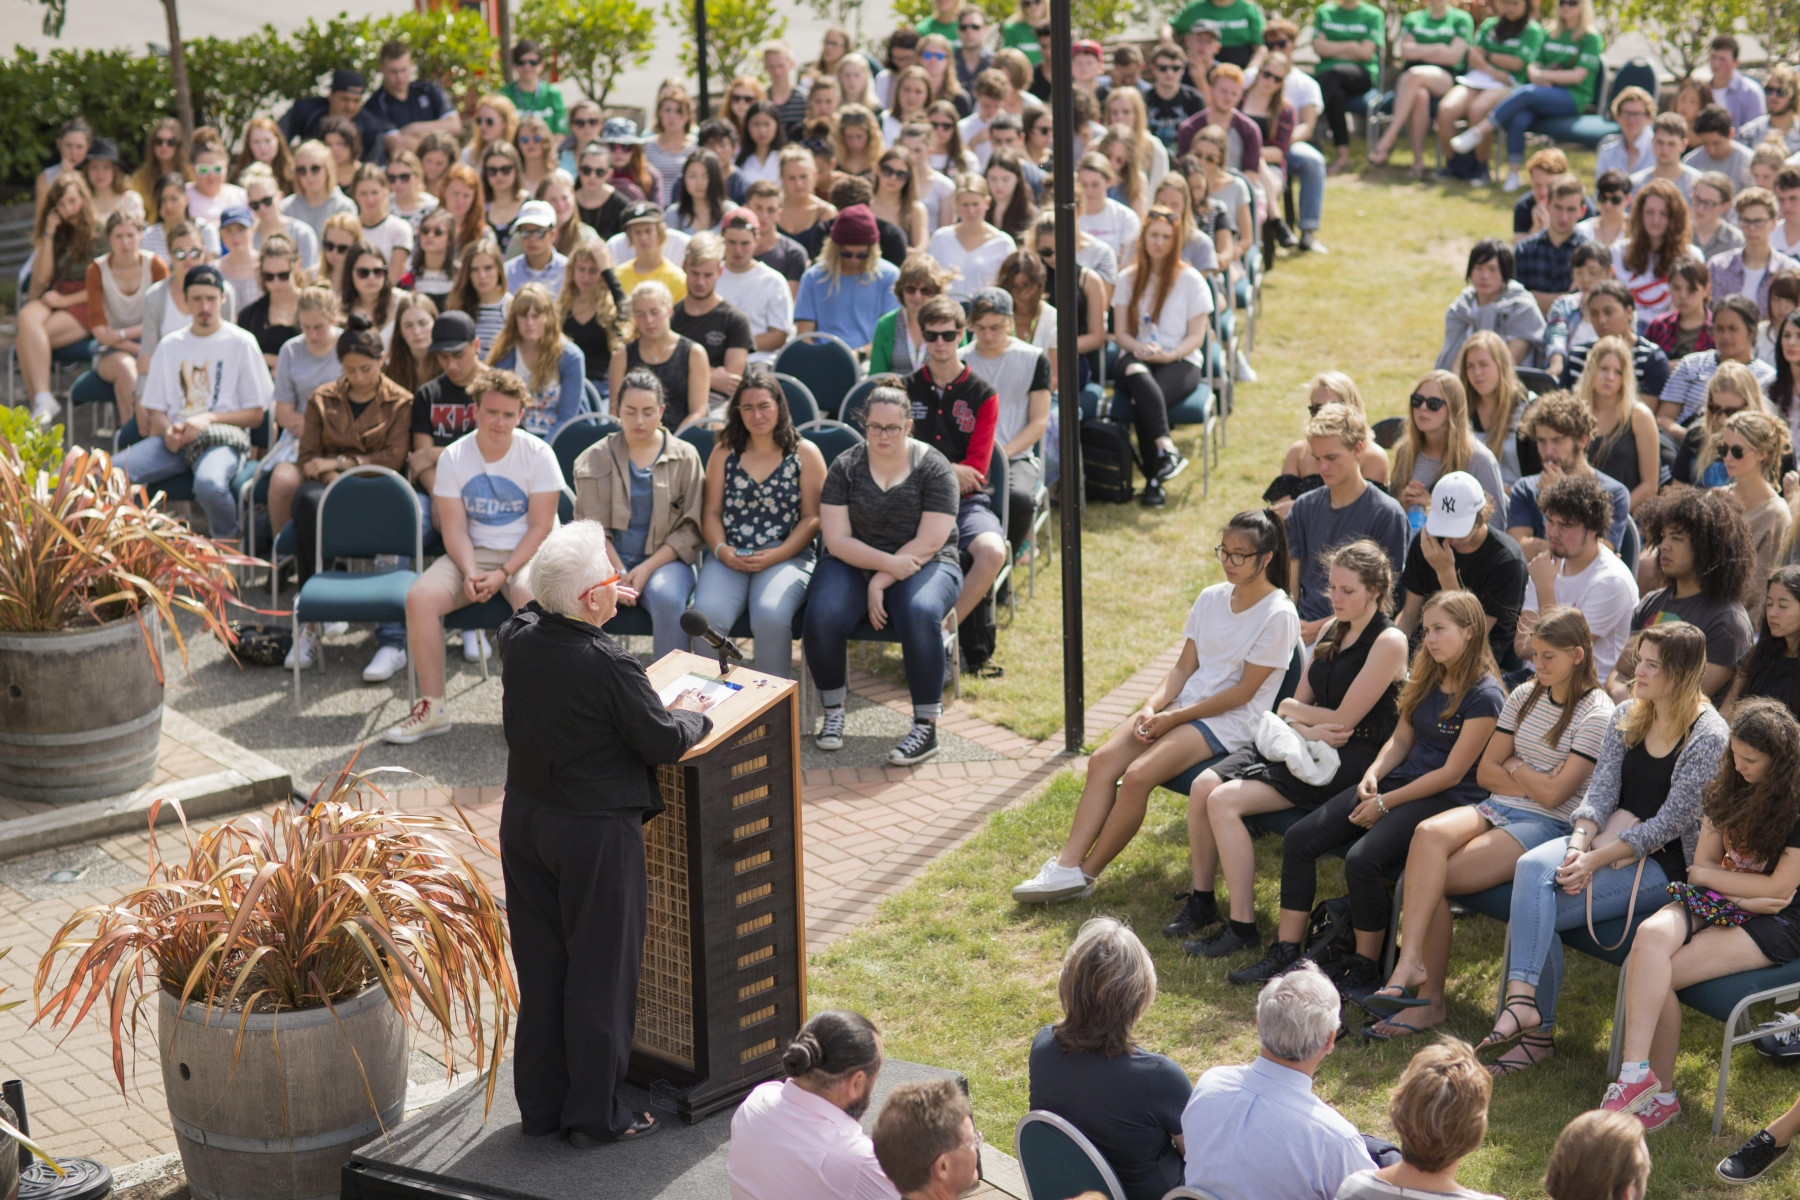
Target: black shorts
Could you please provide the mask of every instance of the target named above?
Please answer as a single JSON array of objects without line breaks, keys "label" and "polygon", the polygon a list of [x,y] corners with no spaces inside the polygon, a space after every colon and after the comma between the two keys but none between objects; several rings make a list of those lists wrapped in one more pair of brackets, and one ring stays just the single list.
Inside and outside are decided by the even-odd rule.
[{"label": "black shorts", "polygon": [[1272,788],[1300,812],[1310,812],[1322,806],[1334,796],[1356,785],[1379,752],[1379,748],[1352,741],[1340,750],[1340,767],[1332,779],[1323,785],[1310,784],[1293,776],[1284,763],[1272,762],[1262,757],[1253,746],[1236,751],[1207,768],[1222,780],[1241,780],[1262,783]]},{"label": "black shorts", "polygon": [[1791,908],[1783,913],[1751,916],[1741,927],[1751,938],[1759,950],[1775,965],[1780,966],[1800,959],[1800,913]]}]

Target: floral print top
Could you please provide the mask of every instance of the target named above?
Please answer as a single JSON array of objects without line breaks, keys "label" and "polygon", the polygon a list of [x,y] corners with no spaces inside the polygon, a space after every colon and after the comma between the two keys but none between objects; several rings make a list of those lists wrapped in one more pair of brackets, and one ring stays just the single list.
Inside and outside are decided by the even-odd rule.
[{"label": "floral print top", "polygon": [[778,545],[791,534],[801,517],[800,464],[798,455],[791,450],[765,480],[758,482],[742,468],[738,454],[732,453],[726,459],[722,517],[727,542],[735,549],[748,551]]}]

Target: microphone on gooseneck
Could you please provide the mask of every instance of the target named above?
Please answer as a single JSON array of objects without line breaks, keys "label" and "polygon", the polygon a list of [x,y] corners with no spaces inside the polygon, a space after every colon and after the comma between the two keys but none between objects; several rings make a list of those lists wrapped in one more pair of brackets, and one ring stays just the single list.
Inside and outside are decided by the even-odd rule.
[{"label": "microphone on gooseneck", "polygon": [[682,631],[691,637],[701,637],[722,656],[741,662],[744,656],[732,639],[714,628],[704,613],[697,609],[690,608],[681,614],[680,623]]}]

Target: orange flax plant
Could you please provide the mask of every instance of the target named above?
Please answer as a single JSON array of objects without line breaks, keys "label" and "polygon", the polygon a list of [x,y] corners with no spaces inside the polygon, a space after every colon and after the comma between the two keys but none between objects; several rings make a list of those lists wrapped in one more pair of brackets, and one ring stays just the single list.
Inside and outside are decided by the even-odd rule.
[{"label": "orange flax plant", "polygon": [[[286,804],[196,833],[175,804],[186,846],[185,859],[163,859],[152,833],[146,884],[111,903],[83,907],[62,926],[39,964],[34,983],[38,1022],[76,1026],[99,1005],[110,1030],[114,1071],[124,1092],[124,1043],[136,1044],[141,1006],[162,991],[238,1017],[240,1034],[248,1014],[331,1007],[379,984],[409,1026],[421,1027],[414,1000],[434,1019],[449,1064],[454,1041],[464,1041],[478,1069],[486,1072],[489,1104],[518,999],[508,956],[506,919],[494,894],[451,838],[463,833],[488,855],[497,853],[463,816],[363,806],[365,794],[383,798],[366,775],[353,774],[354,759],[297,814]],[[160,802],[148,816],[154,832]]]}]

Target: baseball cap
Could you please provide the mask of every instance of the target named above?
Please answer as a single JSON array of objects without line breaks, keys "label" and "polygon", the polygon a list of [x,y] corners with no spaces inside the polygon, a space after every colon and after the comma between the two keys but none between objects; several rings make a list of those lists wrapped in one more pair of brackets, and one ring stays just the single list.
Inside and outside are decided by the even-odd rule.
[{"label": "baseball cap", "polygon": [[662,211],[648,201],[639,201],[628,206],[624,211],[621,218],[621,227],[648,222],[663,222],[664,218]]},{"label": "baseball cap", "polygon": [[1076,40],[1071,46],[1071,55],[1087,54],[1099,59],[1103,57],[1103,52],[1100,42],[1090,39]]},{"label": "baseball cap", "polygon": [[529,200],[522,205],[515,220],[515,226],[539,226],[545,228],[554,228],[556,223],[555,211],[547,202],[540,200]]},{"label": "baseball cap", "polygon": [[364,76],[360,71],[348,68],[336,70],[333,74],[329,91],[337,92],[360,91],[366,90],[366,81]]},{"label": "baseball cap", "polygon": [[183,294],[187,293],[197,286],[210,286],[223,291],[225,286],[222,274],[214,265],[204,263],[188,270],[183,281]]},{"label": "baseball cap", "polygon": [[225,208],[220,215],[220,224],[221,228],[233,225],[241,225],[247,227],[254,227],[255,219],[249,208],[244,205],[233,205]]},{"label": "baseball cap", "polygon": [[971,319],[986,315],[999,315],[1011,317],[1015,312],[1014,300],[1010,293],[998,287],[986,287],[976,291],[970,301],[970,314]]},{"label": "baseball cap", "polygon": [[458,353],[466,345],[476,339],[476,331],[473,319],[469,314],[458,310],[452,310],[443,313],[435,319],[432,331],[432,341],[429,348],[430,353]]},{"label": "baseball cap", "polygon": [[1195,20],[1183,31],[1184,35],[1191,33],[1206,33],[1211,35],[1216,39],[1222,39],[1222,27],[1218,22],[1209,20]]},{"label": "baseball cap", "polygon": [[1469,536],[1479,519],[1485,500],[1485,494],[1479,481],[1467,472],[1458,471],[1449,473],[1440,478],[1432,490],[1432,502],[1427,516],[1425,531],[1435,537],[1457,539]]}]

